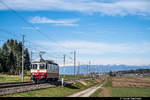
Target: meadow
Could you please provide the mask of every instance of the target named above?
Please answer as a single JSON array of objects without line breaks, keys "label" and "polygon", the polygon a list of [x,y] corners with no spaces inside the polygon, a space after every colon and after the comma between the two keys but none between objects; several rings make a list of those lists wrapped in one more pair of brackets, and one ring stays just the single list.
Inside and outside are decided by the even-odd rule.
[{"label": "meadow", "polygon": [[[0,83],[4,83],[15,82],[21,82],[21,76],[17,75],[10,75],[4,74],[0,74]],[[24,79],[25,83],[26,82],[30,81],[30,76],[25,76]]]},{"label": "meadow", "polygon": [[69,85],[63,86],[59,86],[54,88],[50,88],[38,90],[25,92],[21,93],[17,93],[4,96],[5,97],[64,97],[70,95],[74,93],[88,88],[101,83],[103,81],[100,79],[96,79],[98,80],[88,80],[79,82]]},{"label": "meadow", "polygon": [[117,77],[113,78],[108,78],[107,81],[103,87],[103,89],[101,89],[97,90],[94,94],[96,94],[93,96],[98,97],[150,97],[150,87],[149,89],[150,80],[149,78],[137,77],[132,78],[130,77],[131,78],[127,77],[129,78],[122,77],[116,78]]}]

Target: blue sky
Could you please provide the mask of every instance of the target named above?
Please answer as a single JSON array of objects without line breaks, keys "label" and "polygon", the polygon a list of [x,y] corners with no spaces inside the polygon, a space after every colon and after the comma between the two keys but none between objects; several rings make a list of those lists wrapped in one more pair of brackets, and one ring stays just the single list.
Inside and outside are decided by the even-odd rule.
[{"label": "blue sky", "polygon": [[[116,64],[139,65],[145,65],[150,64],[150,15],[150,0],[20,0],[1,0],[0,5],[0,41],[1,39],[0,46],[6,39],[14,38],[20,41],[22,32],[25,36],[25,46],[34,52],[33,58],[39,57],[38,56],[39,49],[45,51],[44,58],[57,60],[58,64],[62,64],[62,58],[63,54],[67,54],[67,64],[71,64],[72,60],[69,58],[73,56],[70,52],[77,49],[77,62],[84,64],[88,63],[89,60],[91,60],[93,64]],[[17,13],[17,15],[11,11],[8,7],[14,9]],[[11,35],[1,30],[6,30],[10,32],[15,35]],[[19,17],[16,15],[22,16],[26,22],[25,22]],[[35,28],[31,27],[32,24]],[[37,32],[40,31],[41,33]]]}]

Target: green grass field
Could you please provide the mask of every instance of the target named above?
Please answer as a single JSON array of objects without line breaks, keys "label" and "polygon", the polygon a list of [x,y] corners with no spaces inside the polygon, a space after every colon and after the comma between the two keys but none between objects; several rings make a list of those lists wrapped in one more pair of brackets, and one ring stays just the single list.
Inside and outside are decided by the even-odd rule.
[{"label": "green grass field", "polygon": [[[0,74],[0,83],[14,82],[21,82],[21,76],[17,75],[10,75],[4,74]],[[30,81],[30,71],[27,71],[25,74],[24,81]],[[72,75],[65,75],[65,79],[74,78],[74,76]],[[82,78],[86,78],[88,77],[82,76],[79,77]],[[61,78],[64,78],[64,75],[60,75]],[[77,76],[76,78],[78,78]]]},{"label": "green grass field", "polygon": [[51,88],[39,90],[25,92],[23,93],[18,93],[4,96],[7,97],[64,97],[72,94],[79,91],[83,90],[92,86],[98,84],[98,81],[97,83],[93,80],[88,80],[86,81],[87,85],[84,85],[79,82],[71,85],[71,86],[62,87],[60,86],[55,88]]},{"label": "green grass field", "polygon": [[102,90],[100,87],[97,91],[96,89],[96,93],[95,91],[90,97],[97,97],[98,95]]},{"label": "green grass field", "polygon": [[65,75],[65,78],[64,75],[60,75],[61,78],[69,79],[70,78],[89,78],[89,76],[82,76],[76,77],[78,76],[74,77],[74,75]]},{"label": "green grass field", "polygon": [[150,97],[150,88],[110,88],[112,94],[110,95],[113,97]]},{"label": "green grass field", "polygon": [[112,87],[112,82],[110,78],[105,79],[107,80],[105,84],[102,86],[107,87]]},{"label": "green grass field", "polygon": [[[17,75],[10,75],[4,74],[0,74],[0,83],[14,82],[21,82],[21,76]],[[30,76],[25,76],[24,79],[24,81],[30,81]]]},{"label": "green grass field", "polygon": [[22,93],[18,93],[5,96],[6,97],[63,97],[71,94],[80,90],[84,89],[85,88],[82,84],[78,83],[79,84],[75,84],[71,87],[61,87],[61,86],[54,88],[43,89],[41,90],[30,91]]},{"label": "green grass field", "polygon": [[[109,79],[107,79],[107,81],[104,85],[103,87],[106,87],[103,89],[107,88],[107,92],[103,92],[105,93],[110,93],[108,94],[112,97],[150,97],[150,88],[117,88],[112,86],[112,81]],[[93,95],[90,96],[93,97],[101,97],[99,95],[103,90],[102,89],[98,89]],[[108,91],[109,89],[109,92]]]}]

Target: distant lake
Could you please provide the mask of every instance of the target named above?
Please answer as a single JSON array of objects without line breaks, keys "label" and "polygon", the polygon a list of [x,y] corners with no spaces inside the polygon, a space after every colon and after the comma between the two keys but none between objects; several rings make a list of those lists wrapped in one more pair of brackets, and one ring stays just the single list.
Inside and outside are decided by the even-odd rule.
[{"label": "distant lake", "polygon": [[[98,72],[102,72],[100,73],[105,72],[110,72],[110,70],[114,72],[117,71],[125,70],[129,70],[144,69],[150,69],[150,65],[148,66],[134,66],[120,65],[91,65],[91,72],[96,72],[94,71]],[[64,73],[69,75],[73,75],[74,74],[74,66],[67,66],[63,67],[60,67],[59,73],[61,74],[65,74]],[[77,65],[76,69],[75,67],[76,71],[77,74],[78,69],[79,68],[79,72],[80,74],[89,73],[89,67],[86,66],[86,65],[82,65],[79,67]]]}]

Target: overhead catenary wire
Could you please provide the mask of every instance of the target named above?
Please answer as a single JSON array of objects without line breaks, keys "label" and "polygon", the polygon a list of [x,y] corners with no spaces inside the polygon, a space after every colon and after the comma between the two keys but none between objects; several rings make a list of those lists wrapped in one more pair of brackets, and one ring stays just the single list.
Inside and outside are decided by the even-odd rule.
[{"label": "overhead catenary wire", "polygon": [[[0,1],[1,3],[9,9],[17,16],[23,20],[24,22],[25,23],[29,25],[43,36],[47,39],[49,40],[50,37],[46,34],[42,33],[43,32],[38,29],[32,24],[26,21],[24,17],[19,14],[13,9],[7,5],[7,4],[2,1]],[[58,46],[60,46],[67,50],[70,50],[70,48],[65,47],[61,45]],[[54,43],[58,44],[60,43],[56,42]],[[52,37],[51,40],[53,40]]]},{"label": "overhead catenary wire", "polygon": [[[41,30],[36,28],[32,23],[30,23],[27,21],[26,20],[24,17],[19,14],[12,8],[5,3],[6,2],[0,1],[0,3],[4,5],[5,6],[10,10],[17,16],[20,18],[22,18],[20,19],[24,21],[23,22],[29,25],[34,29],[36,30],[34,31],[36,31],[42,35],[44,37],[49,40],[51,38],[46,34],[44,34]],[[71,50],[72,52],[72,49],[70,48],[68,48],[62,45],[58,45],[61,47],[67,50]],[[55,44],[60,44],[57,42],[55,42]],[[52,37],[51,40],[53,40]]]},{"label": "overhead catenary wire", "polygon": [[21,36],[14,34],[16,32],[11,32],[5,29],[0,28],[0,31],[3,32],[4,32],[9,35],[13,36],[13,38],[19,38],[17,40],[21,41],[22,40],[18,40],[21,39],[22,36],[20,35]]},{"label": "overhead catenary wire", "polygon": [[[38,54],[41,50],[38,45],[36,45],[35,43],[31,42],[31,41],[25,40],[26,44],[25,44],[25,47],[29,48],[29,49],[32,49],[33,51],[36,51]],[[11,32],[5,29],[2,29],[0,28],[0,31],[2,31],[12,36],[14,36],[14,37],[20,38],[20,36],[15,34],[13,34],[14,32]],[[60,58],[58,56],[50,55],[51,56],[55,58]],[[31,44],[36,46],[36,48],[32,46],[31,46]],[[29,45],[27,45],[27,43],[29,43]],[[44,48],[46,50],[47,48]],[[56,52],[54,53],[56,55]],[[3,40],[4,41],[4,40]],[[43,48],[43,47],[42,47]]]},{"label": "overhead catenary wire", "polygon": [[[30,42],[29,40],[26,40],[27,43],[29,43],[29,46],[28,46],[30,49],[36,49],[36,51],[40,52],[42,50],[43,51],[47,50],[47,48],[42,47],[42,49],[41,48],[39,48],[40,46],[36,44],[34,42]],[[46,52],[47,54],[55,54],[56,55],[56,53],[58,53],[58,52],[52,52],[52,53],[49,52]],[[61,55],[57,55],[58,56],[50,55],[51,56],[56,58],[59,58],[59,56],[61,56]],[[35,45],[39,49],[33,48],[32,46],[30,46],[32,44],[32,45]],[[44,49],[46,49],[44,50]],[[61,53],[59,52],[59,53]],[[43,49],[43,50],[42,49]],[[63,52],[62,52],[63,53]]]},{"label": "overhead catenary wire", "polygon": [[[32,49],[33,51],[33,48],[35,52],[36,51],[40,52],[41,51],[40,47],[39,49],[36,48],[40,46],[36,46],[36,47],[35,49],[32,45],[31,47],[30,44],[36,45],[34,43],[27,40],[23,41],[26,42],[25,47],[29,48],[27,49]],[[0,28],[0,31],[4,32],[14,37],[20,38],[22,36],[20,35],[14,34],[14,32],[11,32],[5,29]],[[51,55],[52,57],[56,57],[57,56]],[[4,43],[4,40],[1,40],[0,42],[3,41]],[[28,46],[27,43],[30,43]],[[17,40],[18,40],[18,39],[17,38]]]},{"label": "overhead catenary wire", "polygon": [[[24,17],[19,14],[12,8],[8,6],[5,2],[1,1],[0,2],[0,3],[7,7],[9,9],[17,16],[25,23],[32,27],[33,29],[39,33],[48,40],[56,41],[54,40],[48,36],[48,35],[44,33],[39,29],[38,29],[31,23],[30,23],[27,21],[26,20]],[[73,51],[73,49],[67,47],[59,44],[59,42],[54,42],[54,43],[59,45],[59,47],[61,47],[65,49],[71,51],[69,50]],[[70,57],[68,58],[73,60],[73,58]],[[29,47],[32,48],[34,47]],[[68,56],[67,54],[66,56]],[[26,42],[26,41],[25,40],[25,42]],[[63,52],[63,54],[64,54],[64,53]]]}]

